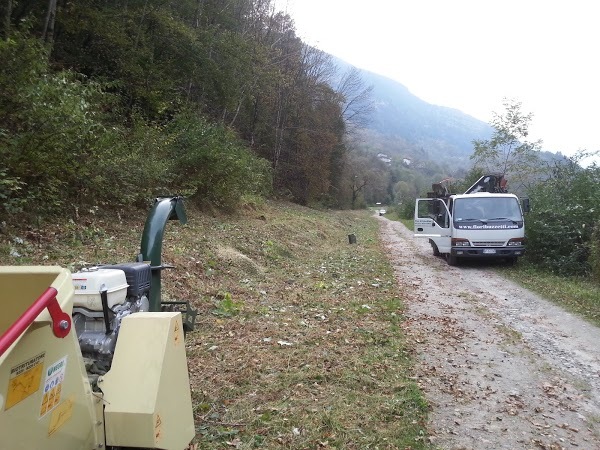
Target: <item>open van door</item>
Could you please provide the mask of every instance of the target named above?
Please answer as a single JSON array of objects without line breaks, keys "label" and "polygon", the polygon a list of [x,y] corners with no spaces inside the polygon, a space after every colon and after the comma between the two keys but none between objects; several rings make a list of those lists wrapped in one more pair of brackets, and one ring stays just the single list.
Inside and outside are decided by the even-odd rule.
[{"label": "open van door", "polygon": [[441,253],[449,253],[451,246],[451,229],[450,231],[451,217],[449,211],[445,202],[438,198],[416,199],[414,221],[414,236],[428,238],[434,247],[434,254],[437,250]]}]

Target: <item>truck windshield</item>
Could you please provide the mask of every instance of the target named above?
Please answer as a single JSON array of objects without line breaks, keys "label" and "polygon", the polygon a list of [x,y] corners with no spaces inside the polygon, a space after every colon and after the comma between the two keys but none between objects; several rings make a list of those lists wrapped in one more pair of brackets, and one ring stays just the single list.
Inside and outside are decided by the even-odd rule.
[{"label": "truck windshield", "polygon": [[467,221],[471,220],[488,221],[499,220],[522,221],[522,214],[517,199],[508,197],[487,197],[485,198],[466,198],[456,199],[454,203],[454,212],[453,217],[455,221]]}]

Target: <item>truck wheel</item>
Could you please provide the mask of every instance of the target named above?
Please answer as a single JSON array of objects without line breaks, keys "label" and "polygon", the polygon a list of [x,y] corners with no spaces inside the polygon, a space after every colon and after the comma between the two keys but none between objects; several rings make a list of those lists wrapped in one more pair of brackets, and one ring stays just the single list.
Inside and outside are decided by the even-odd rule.
[{"label": "truck wheel", "polygon": [[458,258],[454,255],[450,253],[448,253],[447,256],[447,261],[448,265],[452,266],[456,266],[458,262]]},{"label": "truck wheel", "polygon": [[508,265],[513,266],[517,263],[518,258],[516,257],[510,257],[505,259]]},{"label": "truck wheel", "polygon": [[438,248],[434,241],[430,239],[429,241],[432,247],[433,251],[433,256],[440,256],[440,253]]}]

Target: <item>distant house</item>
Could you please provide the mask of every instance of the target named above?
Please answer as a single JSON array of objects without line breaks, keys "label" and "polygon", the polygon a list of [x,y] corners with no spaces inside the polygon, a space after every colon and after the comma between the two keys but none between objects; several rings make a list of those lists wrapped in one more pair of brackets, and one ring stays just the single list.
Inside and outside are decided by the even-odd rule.
[{"label": "distant house", "polygon": [[391,158],[386,154],[382,153],[378,153],[377,156],[378,159],[383,162],[387,164],[391,164]]}]

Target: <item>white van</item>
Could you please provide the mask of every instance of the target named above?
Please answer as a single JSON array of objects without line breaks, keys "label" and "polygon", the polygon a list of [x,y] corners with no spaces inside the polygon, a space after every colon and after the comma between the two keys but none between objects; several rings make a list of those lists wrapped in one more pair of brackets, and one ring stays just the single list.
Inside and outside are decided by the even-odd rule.
[{"label": "white van", "polygon": [[[475,258],[501,258],[510,263],[515,263],[519,257],[525,254],[525,228],[522,205],[517,196],[506,192],[503,176],[487,175],[483,177],[463,194],[448,195],[447,192],[439,192],[439,185],[434,185],[434,191],[429,198],[416,199],[414,222],[414,232],[416,237],[428,238],[435,256],[444,255],[450,265],[456,265],[460,259]],[[524,207],[528,208],[526,201]]]}]

